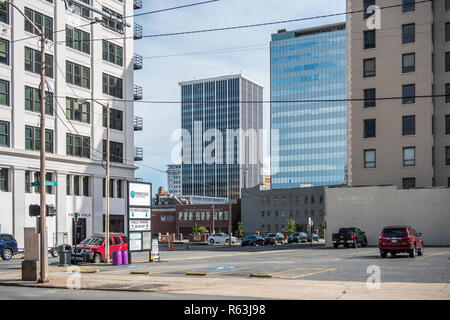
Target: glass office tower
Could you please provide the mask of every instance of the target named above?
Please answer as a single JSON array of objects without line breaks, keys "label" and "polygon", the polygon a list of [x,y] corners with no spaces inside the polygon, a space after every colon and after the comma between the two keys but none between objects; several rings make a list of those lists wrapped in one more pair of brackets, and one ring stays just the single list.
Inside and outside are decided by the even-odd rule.
[{"label": "glass office tower", "polygon": [[[232,75],[220,77],[184,82],[180,82],[182,99],[181,112],[183,134],[182,149],[182,196],[196,196],[228,198],[230,189],[233,200],[239,198],[241,187],[252,187],[262,182],[262,163],[254,163],[248,156],[253,147],[257,147],[257,152],[261,152],[259,138],[257,144],[242,143],[237,134],[241,128],[245,134],[252,131],[259,132],[263,127],[263,87],[241,75]],[[208,155],[215,159],[206,159]]]},{"label": "glass office tower", "polygon": [[274,189],[299,187],[303,185],[317,186],[345,184],[346,148],[346,37],[345,23],[293,31],[281,30],[272,35],[271,48],[271,128],[272,132],[271,143],[271,185]]}]

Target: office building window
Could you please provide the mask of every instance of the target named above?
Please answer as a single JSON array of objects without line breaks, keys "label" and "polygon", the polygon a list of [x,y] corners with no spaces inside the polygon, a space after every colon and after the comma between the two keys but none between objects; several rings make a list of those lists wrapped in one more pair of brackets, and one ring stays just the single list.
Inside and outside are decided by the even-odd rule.
[{"label": "office building window", "polygon": [[0,63],[2,63],[8,65],[9,65],[9,42],[8,40],[0,39]]},{"label": "office building window", "polygon": [[[41,142],[40,135],[40,128],[31,127],[26,125],[25,130],[25,149],[27,150],[31,150],[40,151]],[[53,130],[46,130],[45,137],[45,148],[46,152],[53,153]]]},{"label": "office building window", "polygon": [[447,146],[445,149],[445,164],[446,166],[450,166],[450,146]]},{"label": "office building window", "polygon": [[107,41],[103,40],[103,60],[121,66],[123,66],[123,49],[122,47]]},{"label": "office building window", "polygon": [[364,120],[364,138],[375,138],[376,136],[376,119],[366,119],[368,120]]},{"label": "office building window", "polygon": [[10,141],[10,135],[9,122],[1,121],[0,122],[0,146],[7,147],[9,147]]},{"label": "office building window", "polygon": [[8,24],[9,24],[9,4],[3,2],[1,3],[0,4],[0,22],[2,22]]},{"label": "office building window", "polygon": [[[42,30],[42,27],[44,27],[45,37],[50,40],[53,40],[53,20],[52,18],[25,7],[24,12],[27,17],[40,29]],[[34,28],[30,22],[25,19],[24,28],[25,26],[25,31],[39,35],[39,32]]]},{"label": "office building window", "polygon": [[105,16],[103,16],[102,21],[102,25],[114,31],[122,34],[123,32],[123,25],[124,24],[119,21],[123,20],[123,16],[116,12],[111,10],[110,9],[106,7],[102,7],[103,12],[105,12],[109,14],[109,15],[113,17],[118,18],[118,20],[114,20]]},{"label": "office building window", "polygon": [[9,82],[4,80],[0,80],[0,105],[10,106],[9,105]]},{"label": "office building window", "polygon": [[376,73],[376,62],[375,58],[372,58],[368,59],[364,59],[363,63],[363,74],[364,78],[371,77],[375,77]]},{"label": "office building window", "polygon": [[9,191],[9,183],[8,185],[9,177],[9,170],[5,168],[0,168],[0,191],[7,192]]},{"label": "office building window", "polygon": [[112,96],[119,98],[123,98],[123,80],[119,78],[103,73],[103,93]]},{"label": "office building window", "polygon": [[406,147],[404,148],[403,149],[403,166],[415,166],[415,147]]},{"label": "office building window", "polygon": [[[68,10],[70,10],[72,12],[85,18],[90,18],[90,10],[80,5],[73,2],[74,1],[69,0],[68,3]],[[90,5],[90,0],[81,0],[81,2],[83,2],[89,5]]]},{"label": "office building window", "polygon": [[450,0],[445,0],[445,9],[446,11],[450,10]]},{"label": "office building window", "polygon": [[403,184],[403,189],[408,189],[415,188],[416,186],[416,179],[414,178],[403,178],[402,182]]},{"label": "office building window", "polygon": [[411,135],[415,135],[415,116],[403,116],[402,119],[402,132],[403,136]]},{"label": "office building window", "polygon": [[445,41],[448,42],[450,41],[450,23],[446,23],[445,26]]},{"label": "office building window", "polygon": [[68,119],[77,121],[85,123],[90,123],[90,104],[89,102],[85,102],[81,103],[76,99],[67,97],[66,100],[66,116]]},{"label": "office building window", "polygon": [[90,34],[79,29],[74,28],[70,26],[66,25],[66,46],[87,54],[90,54]]},{"label": "office building window", "polygon": [[90,181],[89,177],[85,176],[84,178],[83,176],[83,196],[88,197],[90,196],[90,187],[89,183]]},{"label": "office building window", "polygon": [[[54,187],[50,186],[46,186],[46,193],[49,194],[54,194]],[[46,181],[53,182],[53,174],[48,172],[46,174]]]},{"label": "office building window", "polygon": [[90,68],[82,66],[72,62],[66,61],[66,82],[74,85],[82,87],[88,89],[90,89]]},{"label": "office building window", "polygon": [[403,73],[407,73],[414,72],[415,70],[415,53],[411,53],[409,54],[404,54],[402,57],[402,71]]},{"label": "office building window", "polygon": [[405,104],[414,104],[415,102],[415,84],[411,84],[407,85],[403,85],[402,90],[402,103]]},{"label": "office building window", "polygon": [[374,88],[370,89],[365,89],[364,92],[364,108],[371,108],[376,107],[376,89]]},{"label": "office building window", "polygon": [[450,72],[450,52],[446,52],[445,57],[445,72]]},{"label": "office building window", "polygon": [[450,135],[450,115],[445,115],[445,133],[446,135]]},{"label": "office building window", "polygon": [[66,194],[69,195],[71,194],[71,177],[70,175],[66,175]]},{"label": "office building window", "polygon": [[374,30],[370,30],[364,31],[363,35],[364,49],[368,49],[375,48],[376,46],[376,37],[375,28]]},{"label": "office building window", "polygon": [[[123,186],[122,180],[117,180],[116,185],[117,198],[123,198],[122,186]],[[202,220],[204,220],[203,218]]]},{"label": "office building window", "polygon": [[406,24],[402,26],[402,42],[403,44],[414,43],[415,41],[415,24]]},{"label": "office building window", "polygon": [[[112,162],[123,163],[123,144],[118,142],[110,141],[110,161]],[[106,140],[103,140],[103,158],[106,159]]]},{"label": "office building window", "polygon": [[[110,108],[110,128],[113,129],[122,131],[123,129],[123,113],[122,111]],[[103,108],[103,127],[107,128],[106,127],[107,119],[106,108]]]},{"label": "office building window", "polygon": [[86,137],[70,134],[66,134],[66,155],[79,157],[86,158],[90,159],[90,137]]},{"label": "office building window", "polygon": [[[40,74],[41,72],[41,53],[40,51],[25,47],[24,54],[25,52],[25,70],[36,74]],[[45,61],[46,69],[45,73],[47,77],[53,78],[53,56],[46,53],[45,57]]]},{"label": "office building window", "polygon": [[445,87],[445,103],[450,103],[450,84],[446,84]]},{"label": "office building window", "polygon": [[406,12],[415,11],[415,0],[402,0],[402,12]]},{"label": "office building window", "polygon": [[76,196],[80,196],[80,177],[78,176],[74,176],[73,181],[73,185],[74,195]]},{"label": "office building window", "polygon": [[[41,113],[41,94],[40,89],[33,88],[25,86],[25,110]],[[46,97],[45,100],[45,113],[48,115],[53,115],[53,94],[50,92],[45,92]]]},{"label": "office building window", "polygon": [[375,168],[376,166],[376,150],[364,150],[364,168]]},{"label": "office building window", "polygon": [[26,172],[25,170],[25,192],[27,193],[31,193],[31,172],[27,170]]},{"label": "office building window", "polygon": [[364,8],[363,18],[366,19],[372,15],[373,13],[368,14],[368,8],[371,6],[375,5],[375,0],[364,0],[363,4]]}]

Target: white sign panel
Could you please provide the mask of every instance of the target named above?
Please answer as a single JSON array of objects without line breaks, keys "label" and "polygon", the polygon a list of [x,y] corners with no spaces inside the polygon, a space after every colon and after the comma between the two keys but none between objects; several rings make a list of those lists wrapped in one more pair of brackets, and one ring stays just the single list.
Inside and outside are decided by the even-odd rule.
[{"label": "white sign panel", "polygon": [[149,208],[130,208],[129,211],[129,218],[132,219],[151,219],[151,209]]},{"label": "white sign panel", "polygon": [[129,230],[132,231],[151,231],[151,220],[129,220]]},{"label": "white sign panel", "polygon": [[134,206],[144,206],[151,207],[151,185],[149,184],[135,183],[129,183],[129,206],[133,207]]},{"label": "white sign panel", "polygon": [[131,251],[138,251],[142,250],[142,233],[138,232],[130,232],[129,242],[130,250]]}]

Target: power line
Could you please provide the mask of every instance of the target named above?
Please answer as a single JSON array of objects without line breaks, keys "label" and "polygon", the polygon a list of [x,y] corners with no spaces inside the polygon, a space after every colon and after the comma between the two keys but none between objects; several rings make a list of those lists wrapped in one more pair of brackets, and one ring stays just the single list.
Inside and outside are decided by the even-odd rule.
[{"label": "power line", "polygon": [[[342,16],[359,13],[364,13],[366,10],[354,10],[356,11],[351,11],[308,17],[276,21],[261,23],[235,26],[215,28],[176,32],[145,35],[142,36],[142,38],[152,38],[174,36],[181,35],[196,34],[213,32],[222,31],[234,30],[266,26],[287,23],[306,21],[314,20],[333,17]],[[129,39],[133,39],[134,35],[130,37],[102,38],[98,39],[91,39],[88,41],[118,40]],[[389,9],[397,7],[401,7],[404,5],[402,4],[388,6],[380,7],[379,6],[380,10]],[[410,4],[415,4],[428,3],[434,0],[422,0],[420,1],[413,2]],[[67,41],[58,41],[58,43],[63,43]]]}]

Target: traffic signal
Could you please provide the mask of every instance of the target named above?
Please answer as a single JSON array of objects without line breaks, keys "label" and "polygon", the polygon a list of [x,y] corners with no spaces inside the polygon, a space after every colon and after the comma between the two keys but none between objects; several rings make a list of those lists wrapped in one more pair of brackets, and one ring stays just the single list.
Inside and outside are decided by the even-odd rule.
[{"label": "traffic signal", "polygon": [[[29,216],[31,217],[35,217],[40,216],[40,205],[30,205],[29,208]],[[46,205],[46,216],[52,217],[50,216],[56,216],[56,207],[53,205]]]}]

